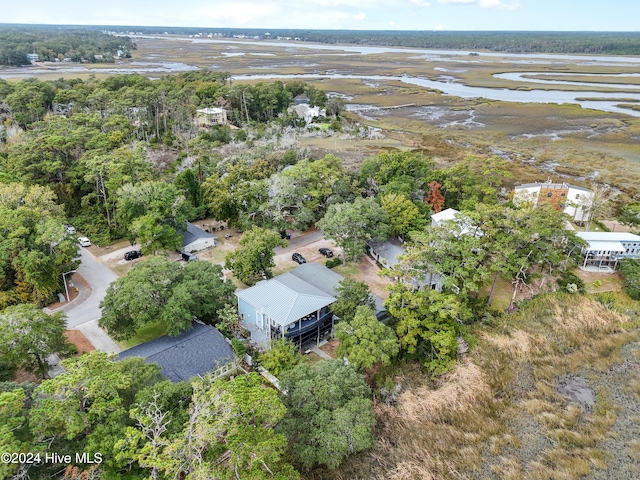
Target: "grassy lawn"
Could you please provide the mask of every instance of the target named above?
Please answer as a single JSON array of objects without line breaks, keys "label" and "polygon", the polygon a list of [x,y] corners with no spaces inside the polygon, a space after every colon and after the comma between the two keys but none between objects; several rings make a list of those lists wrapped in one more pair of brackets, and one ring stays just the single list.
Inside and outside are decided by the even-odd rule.
[{"label": "grassy lawn", "polygon": [[137,345],[143,343],[153,340],[162,336],[166,333],[165,327],[161,323],[157,322],[139,329],[133,337],[129,339],[117,342],[118,345],[123,351]]},{"label": "grassy lawn", "polygon": [[338,273],[344,277],[349,279],[358,281],[362,281],[362,277],[358,268],[356,264],[351,263],[347,263],[347,266],[340,265],[334,268],[333,270]]},{"label": "grassy lawn", "polygon": [[319,362],[320,361],[324,359],[315,353],[311,352],[311,353],[303,355],[303,361],[307,362],[309,365],[313,365]]}]

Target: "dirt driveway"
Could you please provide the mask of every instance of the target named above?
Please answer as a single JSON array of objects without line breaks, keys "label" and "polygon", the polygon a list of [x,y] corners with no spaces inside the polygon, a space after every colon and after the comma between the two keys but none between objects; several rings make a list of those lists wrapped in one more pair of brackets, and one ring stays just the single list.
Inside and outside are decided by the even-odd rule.
[{"label": "dirt driveway", "polygon": [[314,262],[324,264],[327,259],[317,251],[320,248],[329,248],[334,251],[335,256],[339,254],[339,250],[331,240],[324,239],[321,232],[317,230],[309,230],[290,239],[286,247],[276,247],[275,252],[274,261],[276,266],[273,273],[277,275],[293,269],[298,265],[291,257],[293,253],[301,253],[308,263]]}]

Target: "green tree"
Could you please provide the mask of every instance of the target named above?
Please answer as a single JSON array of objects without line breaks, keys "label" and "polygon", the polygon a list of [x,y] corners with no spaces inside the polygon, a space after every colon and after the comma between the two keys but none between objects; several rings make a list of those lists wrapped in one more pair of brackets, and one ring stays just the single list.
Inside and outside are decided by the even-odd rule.
[{"label": "green tree", "polygon": [[460,297],[454,294],[444,294],[432,289],[418,290],[413,290],[400,283],[396,283],[392,288],[389,298],[384,302],[388,311],[396,320],[396,331],[402,347],[409,354],[418,357],[428,371],[434,375],[443,373],[450,369],[456,357],[459,324],[470,317],[470,313],[462,303]]},{"label": "green tree", "polygon": [[401,194],[388,194],[380,198],[382,208],[386,211],[390,222],[391,234],[395,236],[403,236],[412,231],[416,231],[422,229],[427,223],[425,218],[421,213],[417,206],[410,200]]},{"label": "green tree", "polygon": [[348,279],[342,279],[339,283],[335,290],[336,301],[331,306],[332,312],[342,321],[349,321],[354,318],[357,309],[361,306],[365,306],[372,310],[375,310],[375,301],[366,283]]},{"label": "green tree", "polygon": [[194,317],[210,323],[215,323],[218,318],[218,313],[230,300],[235,287],[223,279],[221,266],[205,262],[189,262],[177,268],[175,263],[163,257],[150,257],[140,262],[124,277],[120,278],[111,284],[101,305],[102,315],[99,321],[101,327],[106,328],[115,339],[130,338],[139,328],[158,322],[166,329],[167,334],[176,336],[191,327]]},{"label": "green tree", "polygon": [[624,206],[618,218],[619,221],[624,224],[637,229],[640,225],[640,202],[631,202]]},{"label": "green tree", "polygon": [[474,226],[470,218],[465,213],[459,213],[456,218],[428,228],[421,232],[413,232],[412,237],[398,263],[384,274],[396,278],[400,278],[406,283],[414,282],[425,283],[430,286],[438,283],[447,291],[452,291],[466,296],[472,293],[477,293],[489,277],[487,256],[490,243],[481,230]]},{"label": "green tree", "polygon": [[580,251],[579,247],[586,243],[577,237],[574,231],[565,229],[567,216],[547,203],[536,206],[528,205],[517,207],[495,205],[491,206],[478,204],[475,214],[470,214],[473,223],[483,234],[482,238],[486,252],[487,267],[494,275],[494,281],[488,301],[491,305],[498,275],[509,279],[513,285],[513,292],[509,309],[513,307],[516,295],[520,288],[528,285],[529,278],[535,275],[544,279],[560,271],[564,271],[576,264],[576,256]]},{"label": "green tree", "polygon": [[430,175],[435,162],[420,153],[408,152],[385,152],[366,160],[360,170],[360,183],[372,194],[377,194],[380,190],[386,194],[401,194],[412,200],[420,200],[424,192],[426,179]]},{"label": "green tree", "polygon": [[338,356],[346,356],[350,364],[354,365],[358,369],[368,369],[379,363],[388,366],[399,351],[398,339],[392,329],[378,320],[372,310],[366,306],[359,306],[352,320],[339,323],[336,327],[336,336],[341,343],[337,350]]},{"label": "green tree", "polygon": [[273,259],[275,253],[273,249],[277,246],[286,247],[286,240],[282,239],[278,233],[272,230],[254,226],[249,230],[244,232],[239,242],[241,248],[227,254],[225,258],[225,262],[226,268],[230,269],[239,280],[248,285],[253,285],[263,277],[270,278],[272,277],[271,269],[275,266]]},{"label": "green tree", "polygon": [[330,205],[324,217],[316,223],[326,237],[334,240],[337,245],[343,249],[343,263],[345,266],[348,258],[355,262],[363,252],[367,241],[373,238],[377,239],[386,238],[389,232],[389,216],[372,198],[357,198],[354,202],[334,204]]},{"label": "green tree", "polygon": [[29,416],[30,429],[37,441],[58,437],[69,440],[90,434],[96,426],[103,424],[110,415],[122,415],[124,411],[119,391],[129,386],[133,380],[129,375],[123,373],[118,364],[109,360],[107,354],[98,352],[91,353],[61,361],[61,366],[65,369],[64,373],[52,379],[43,381],[34,393],[34,403]]},{"label": "green tree", "polygon": [[63,225],[65,217],[61,207],[55,203],[55,196],[49,188],[36,186],[28,187],[18,183],[0,184],[0,309],[11,304],[33,301],[42,306],[50,299],[55,292],[63,288],[61,274],[79,266],[78,247],[76,241],[66,235]]},{"label": "green tree", "polygon": [[370,390],[363,378],[352,366],[345,365],[341,360],[325,360],[311,366],[305,363],[299,365],[283,374],[281,381],[282,389],[288,393],[282,398],[287,408],[278,428],[289,438],[289,450],[302,468],[309,469],[316,465],[324,465],[330,468],[336,468],[347,456],[373,447],[375,443],[373,432],[375,420],[370,398]]},{"label": "green tree", "polygon": [[287,439],[273,430],[286,411],[274,389],[266,387],[257,373],[239,376],[232,380],[198,381],[193,384],[194,392],[188,412],[188,418],[180,435],[169,437],[165,435],[169,423],[155,395],[149,403],[141,404],[130,412],[138,427],[127,429],[125,442],[121,442],[120,446],[124,451],[121,456],[129,456],[151,471],[152,478],[159,478],[159,473],[164,472],[164,478],[184,478],[188,480],[211,478],[230,480],[238,478],[292,480],[299,478],[298,472],[283,459]]},{"label": "green tree", "polygon": [[165,250],[172,251],[181,249],[183,239],[179,232],[185,231],[188,206],[183,196],[179,194],[175,186],[163,182],[156,181],[125,185],[118,190],[118,220],[129,230],[132,242],[136,237],[140,240],[142,253],[151,253]]},{"label": "green tree", "polygon": [[64,334],[66,327],[66,315],[62,312],[49,315],[31,303],[14,306],[8,307],[0,312],[0,352],[6,361],[13,365],[35,373],[45,378],[50,366],[47,358],[53,353],[69,354],[71,347]]},{"label": "green tree", "polygon": [[[26,422],[25,411],[25,403],[26,399],[24,390],[18,388],[14,390],[6,392],[0,392],[0,452],[5,452],[16,453],[27,452],[29,448],[29,443],[20,438],[20,431],[23,429]],[[16,463],[10,463],[4,461],[0,463],[0,476],[3,478],[9,478],[20,466]]]},{"label": "green tree", "polygon": [[640,300],[640,260],[634,259],[624,259],[620,265],[620,271],[623,277],[625,288],[628,295],[635,300]]},{"label": "green tree", "polygon": [[340,115],[345,108],[345,103],[343,99],[339,97],[333,96],[328,98],[325,106],[327,114],[336,117],[340,116]]},{"label": "green tree", "polygon": [[273,341],[269,350],[259,355],[258,360],[261,365],[272,374],[278,377],[284,372],[293,368],[303,361],[299,348],[292,342],[285,339],[278,339]]},{"label": "green tree", "polygon": [[445,173],[445,177],[442,183],[447,195],[447,204],[460,210],[473,210],[477,203],[495,204],[498,200],[498,192],[503,183],[504,179],[512,176],[506,169],[508,162],[497,157],[485,158],[470,155],[450,168]]},{"label": "green tree", "polygon": [[306,228],[323,216],[330,204],[346,202],[353,198],[355,191],[351,175],[347,172],[339,159],[333,155],[328,155],[323,158],[315,161],[303,160],[273,176],[266,182],[271,194],[264,205],[265,214],[271,217],[275,225],[279,228],[285,227],[291,219],[295,220],[293,227],[300,229]]}]

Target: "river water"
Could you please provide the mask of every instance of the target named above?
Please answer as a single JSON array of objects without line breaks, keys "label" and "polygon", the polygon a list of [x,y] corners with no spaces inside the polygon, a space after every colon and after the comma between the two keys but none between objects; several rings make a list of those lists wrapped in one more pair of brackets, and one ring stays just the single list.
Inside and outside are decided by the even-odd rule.
[{"label": "river water", "polygon": [[[385,76],[330,74],[306,74],[292,75],[262,74],[233,76],[235,80],[302,78],[339,78],[381,82],[394,80],[438,90],[444,94],[466,98],[476,97],[509,102],[532,103],[578,104],[586,108],[640,117],[640,111],[618,107],[620,97],[640,102],[640,85],[626,84],[606,84],[594,82],[579,82],[559,80],[545,80],[537,78],[525,78],[524,75],[546,74],[563,75],[555,72],[533,72],[523,73],[510,72],[495,74],[496,78],[514,82],[514,89],[477,87],[464,85],[456,80],[455,76],[447,75],[439,81],[413,76]],[[536,64],[565,64],[570,61],[575,65],[592,65],[626,67],[640,67],[640,57],[630,57],[595,55],[519,54],[487,52],[480,52],[343,45],[326,45],[301,42],[249,41],[226,39],[192,38],[172,38],[170,39],[199,43],[232,44],[235,50],[237,45],[282,48],[287,50],[302,49],[326,53],[330,51],[364,55],[390,53],[413,53],[416,59],[423,58],[430,61],[458,61],[468,63],[496,62],[496,57],[502,58],[505,63]],[[39,67],[0,69],[0,78],[22,78],[54,71],[66,76],[81,73],[137,73],[155,75],[166,73],[193,70],[199,68],[185,63],[151,62],[131,62],[125,67],[114,67],[94,68],[82,66],[54,67],[50,69]],[[561,85],[607,88],[607,92],[587,91],[576,92],[559,90],[516,90],[523,82],[532,84]],[[161,36],[143,36],[137,38],[169,39]],[[242,55],[237,50],[232,55]],[[455,74],[455,68],[448,71]],[[608,78],[614,75],[602,74]],[[470,57],[470,53],[479,54]]]},{"label": "river water", "polygon": [[[328,75],[305,74],[297,75],[288,75],[269,74],[265,75],[246,75],[232,76],[236,80],[269,79],[299,78],[304,79],[318,78],[345,79],[359,79],[380,82],[395,80],[414,85],[440,90],[443,94],[457,96],[463,98],[484,98],[494,100],[523,103],[550,103],[561,104],[565,103],[578,104],[584,108],[588,108],[640,117],[640,111],[618,107],[619,101],[613,101],[622,97],[640,102],[640,93],[631,93],[625,92],[627,85],[615,85],[619,90],[615,92],[591,92],[585,91],[577,92],[554,90],[516,90],[466,86],[460,83],[448,81],[438,81],[409,76],[373,76],[332,74]],[[578,100],[584,98],[613,99],[612,101],[600,100]],[[577,82],[569,82],[573,85],[581,85]],[[517,81],[529,81],[524,78]],[[539,79],[537,83],[543,83]]]}]

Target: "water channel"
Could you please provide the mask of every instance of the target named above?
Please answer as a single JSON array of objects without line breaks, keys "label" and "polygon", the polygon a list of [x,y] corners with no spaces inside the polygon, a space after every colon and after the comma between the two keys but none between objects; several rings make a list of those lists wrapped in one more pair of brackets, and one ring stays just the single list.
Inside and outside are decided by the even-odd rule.
[{"label": "water channel", "polygon": [[[438,90],[444,94],[466,98],[483,98],[508,102],[533,103],[578,104],[586,108],[640,117],[640,111],[619,107],[620,103],[640,102],[640,84],[612,84],[563,80],[547,80],[539,78],[529,78],[525,76],[549,74],[557,76],[572,75],[568,73],[535,72],[511,72],[496,74],[496,78],[513,81],[515,89],[476,87],[461,84],[454,76],[447,76],[439,81],[413,76],[380,76],[324,73],[284,75],[280,74],[233,75],[234,80],[306,78],[358,79],[377,82],[400,81],[405,83]],[[498,56],[506,63],[541,64],[575,62],[574,65],[587,65],[640,67],[640,57],[628,57],[595,55],[517,54],[494,52],[477,52],[446,50],[340,45],[326,45],[301,42],[251,41],[201,38],[170,38],[170,39],[201,43],[231,44],[235,55],[240,55],[237,45],[283,48],[287,50],[300,49],[323,52],[334,51],[365,55],[387,53],[415,53],[417,59],[481,63],[484,57],[490,57],[493,63]],[[0,70],[0,78],[21,78],[47,72],[55,71],[61,74],[100,73],[130,73],[153,74],[197,70],[196,66],[175,62],[152,62],[130,62],[127,67],[99,68],[76,66],[49,69],[36,67],[5,69]],[[605,88],[609,91],[528,90],[515,90],[523,83]],[[579,74],[583,77],[616,77],[611,74]],[[143,36],[137,38],[168,39],[161,36]],[[632,77],[640,74],[625,74]],[[220,68],[215,64],[211,68]]]}]

